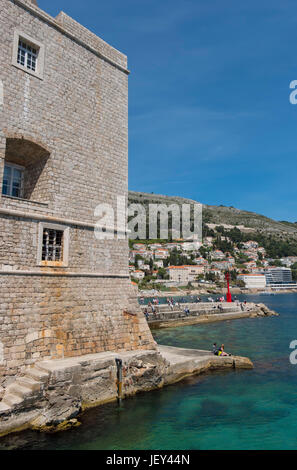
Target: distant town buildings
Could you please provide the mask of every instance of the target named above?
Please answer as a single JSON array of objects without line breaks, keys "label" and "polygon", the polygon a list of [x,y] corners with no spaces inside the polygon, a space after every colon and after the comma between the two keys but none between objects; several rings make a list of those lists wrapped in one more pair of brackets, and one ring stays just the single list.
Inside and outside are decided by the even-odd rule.
[{"label": "distant town buildings", "polygon": [[220,224],[206,223],[205,225],[210,229],[215,230],[219,227],[223,227],[226,230],[231,230],[235,228],[236,228],[242,232],[249,233],[255,231],[251,228],[249,228],[242,225],[236,225]]},{"label": "distant town buildings", "polygon": [[[291,256],[281,258],[282,267],[273,266],[275,259],[267,258],[265,248],[256,241],[251,239],[245,242],[236,244],[227,236],[222,237],[220,232],[215,236],[208,236],[203,239],[203,244],[194,240],[177,240],[167,243],[135,243],[130,251],[131,277],[138,280],[150,279],[154,282],[171,282],[177,285],[185,285],[191,282],[201,280],[215,280],[215,282],[225,282],[225,271],[234,271],[233,281],[239,280],[243,281],[246,288],[255,289],[262,289],[269,286],[286,285],[293,285],[291,266],[297,262],[297,257]],[[217,248],[226,245],[229,251]],[[224,225],[225,230],[235,227]],[[213,224],[214,228],[220,226]],[[213,226],[208,223],[209,228]]]},{"label": "distant town buildings", "polygon": [[297,257],[295,256],[290,256],[282,258],[280,260],[283,265],[287,267],[289,267],[296,263],[297,263]]}]

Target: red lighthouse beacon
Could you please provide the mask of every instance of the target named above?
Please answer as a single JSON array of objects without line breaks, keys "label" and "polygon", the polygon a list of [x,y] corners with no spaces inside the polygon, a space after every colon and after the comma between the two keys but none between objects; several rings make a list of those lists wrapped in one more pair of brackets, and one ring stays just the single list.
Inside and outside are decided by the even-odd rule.
[{"label": "red lighthouse beacon", "polygon": [[228,302],[232,302],[232,297],[231,295],[229,283],[230,279],[230,274],[228,271],[225,275],[225,276],[227,283],[227,290],[226,301]]}]

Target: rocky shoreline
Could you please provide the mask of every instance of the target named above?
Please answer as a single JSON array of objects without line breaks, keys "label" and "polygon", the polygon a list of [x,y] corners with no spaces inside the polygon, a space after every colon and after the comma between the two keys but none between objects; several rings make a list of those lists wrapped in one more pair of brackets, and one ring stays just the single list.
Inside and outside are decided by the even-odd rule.
[{"label": "rocky shoreline", "polygon": [[235,356],[219,357],[207,351],[179,348],[156,345],[156,349],[147,351],[112,352],[95,354],[77,357],[44,361],[37,363],[7,388],[0,404],[0,436],[30,428],[36,430],[44,432],[55,432],[68,429],[74,426],[78,426],[81,414],[85,409],[117,400],[118,392],[117,370],[115,359],[121,359],[123,367],[123,390],[122,399],[131,396],[139,392],[153,390],[177,382],[190,375],[199,374],[212,370],[231,369],[252,369],[253,365],[249,358]]}]

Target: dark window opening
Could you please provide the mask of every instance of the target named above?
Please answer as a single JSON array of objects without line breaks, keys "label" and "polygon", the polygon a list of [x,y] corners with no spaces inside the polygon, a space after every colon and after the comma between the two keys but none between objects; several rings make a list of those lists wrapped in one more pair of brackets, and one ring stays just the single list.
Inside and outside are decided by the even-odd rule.
[{"label": "dark window opening", "polygon": [[4,170],[2,189],[2,194],[15,197],[19,197],[19,198],[23,197],[23,190],[24,168],[16,165],[5,163]]}]

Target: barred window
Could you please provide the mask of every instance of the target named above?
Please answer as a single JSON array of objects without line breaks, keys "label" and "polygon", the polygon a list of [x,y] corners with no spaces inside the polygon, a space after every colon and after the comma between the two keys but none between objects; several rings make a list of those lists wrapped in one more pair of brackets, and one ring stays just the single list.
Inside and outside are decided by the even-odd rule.
[{"label": "barred window", "polygon": [[70,227],[63,225],[44,222],[39,222],[38,227],[38,235],[37,258],[37,266],[54,267],[68,267],[69,261],[69,249],[70,231]]},{"label": "barred window", "polygon": [[46,228],[44,228],[43,231],[42,254],[42,261],[61,261],[63,258],[63,230],[57,230]]},{"label": "barred window", "polygon": [[19,39],[18,48],[17,63],[35,72],[37,67],[38,50],[36,46],[31,45],[20,38]]}]

